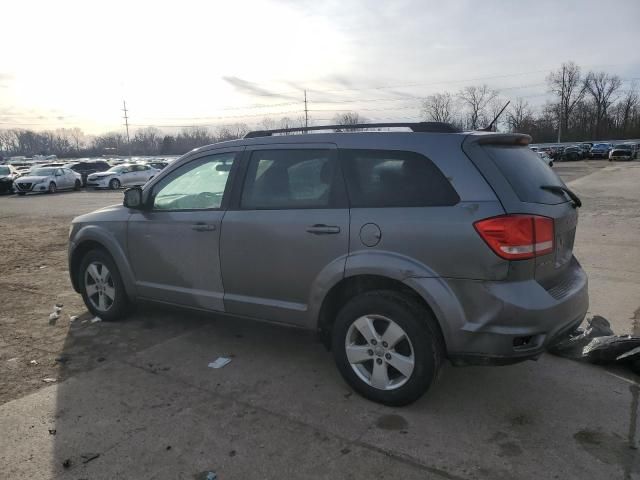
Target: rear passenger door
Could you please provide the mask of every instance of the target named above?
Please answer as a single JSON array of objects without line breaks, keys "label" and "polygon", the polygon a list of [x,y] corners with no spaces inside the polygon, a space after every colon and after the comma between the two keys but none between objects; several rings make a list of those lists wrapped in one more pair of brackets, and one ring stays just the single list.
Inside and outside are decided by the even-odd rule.
[{"label": "rear passenger door", "polygon": [[313,285],[324,275],[342,275],[348,250],[349,226],[349,213],[346,205],[343,179],[340,172],[334,145],[319,144],[306,146],[271,145],[247,148],[241,176],[241,186],[223,220],[221,238],[221,267],[225,291],[224,300],[225,310],[232,313],[262,318],[273,321],[300,325],[304,323]]}]

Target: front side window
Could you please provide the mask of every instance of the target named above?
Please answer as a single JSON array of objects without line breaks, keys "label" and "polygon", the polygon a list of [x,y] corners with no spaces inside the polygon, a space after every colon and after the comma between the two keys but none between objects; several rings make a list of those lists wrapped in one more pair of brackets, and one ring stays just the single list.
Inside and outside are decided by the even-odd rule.
[{"label": "front side window", "polygon": [[298,150],[269,150],[253,152],[245,179],[241,201],[241,207],[245,209],[288,209],[311,208],[329,208],[332,203],[333,188],[336,170],[336,162],[331,150],[310,149]]},{"label": "front side window", "polygon": [[177,169],[154,186],[153,205],[154,210],[191,210],[214,209],[220,208],[231,168],[233,164],[236,154],[232,152],[208,156],[190,162]]},{"label": "front side window", "polygon": [[357,208],[405,207],[446,206],[457,204],[459,196],[442,173],[429,159],[415,152],[374,150],[341,150],[340,154],[346,180],[348,193],[351,206]]}]

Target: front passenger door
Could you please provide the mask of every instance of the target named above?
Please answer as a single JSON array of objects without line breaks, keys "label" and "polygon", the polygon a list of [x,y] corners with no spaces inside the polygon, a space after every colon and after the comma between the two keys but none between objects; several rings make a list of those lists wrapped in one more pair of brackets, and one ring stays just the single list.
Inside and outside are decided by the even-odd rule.
[{"label": "front passenger door", "polygon": [[151,299],[210,310],[223,311],[223,289],[219,258],[219,241],[227,188],[238,150],[219,152],[194,159],[176,169],[153,185],[149,193],[145,191],[147,210],[132,211],[128,228],[128,248],[139,296]]}]

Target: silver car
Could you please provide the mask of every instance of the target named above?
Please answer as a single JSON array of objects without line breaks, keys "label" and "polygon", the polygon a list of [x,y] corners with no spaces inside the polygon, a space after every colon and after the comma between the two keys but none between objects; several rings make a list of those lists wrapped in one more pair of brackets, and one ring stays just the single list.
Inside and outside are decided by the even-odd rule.
[{"label": "silver car", "polygon": [[198,148],[168,166],[143,187],[126,190],[123,203],[73,219],[69,245],[69,271],[74,288],[82,295],[89,310],[105,320],[119,320],[138,299],[286,324],[316,331],[333,353],[342,377],[362,396],[389,405],[403,405],[416,400],[432,385],[445,358],[455,365],[512,363],[539,357],[553,340],[580,325],[588,308],[587,277],[572,252],[581,200],[527,146],[531,138],[522,134],[462,133],[445,124],[410,123],[411,132],[325,133],[277,136],[281,131],[252,132],[243,139]]},{"label": "silver car", "polygon": [[159,170],[143,164],[122,164],[111,168],[103,172],[98,172],[88,175],[86,184],[88,187],[101,188],[108,188],[114,190],[126,186],[143,185],[157,174]]},{"label": "silver car", "polygon": [[82,185],[81,178],[74,172],[68,168],[60,167],[34,167],[26,175],[19,178],[14,182],[14,188],[18,195],[23,196],[31,192],[50,193],[54,193],[60,190],[76,190],[80,189]]}]

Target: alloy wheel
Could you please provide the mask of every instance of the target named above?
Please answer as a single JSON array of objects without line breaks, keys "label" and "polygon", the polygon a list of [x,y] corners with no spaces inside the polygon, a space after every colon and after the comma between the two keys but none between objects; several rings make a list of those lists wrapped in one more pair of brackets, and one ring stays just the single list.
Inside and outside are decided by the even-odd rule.
[{"label": "alloy wheel", "polygon": [[86,294],[93,307],[100,311],[105,312],[109,310],[115,301],[116,292],[115,287],[111,273],[103,263],[96,261],[89,264],[85,272],[84,278]]},{"label": "alloy wheel", "polygon": [[355,320],[348,329],[345,340],[345,351],[349,364],[358,377],[369,386],[382,390],[392,390],[400,387],[408,381],[415,369],[415,359],[413,346],[407,334],[399,325],[389,318],[381,315],[365,315]]}]

